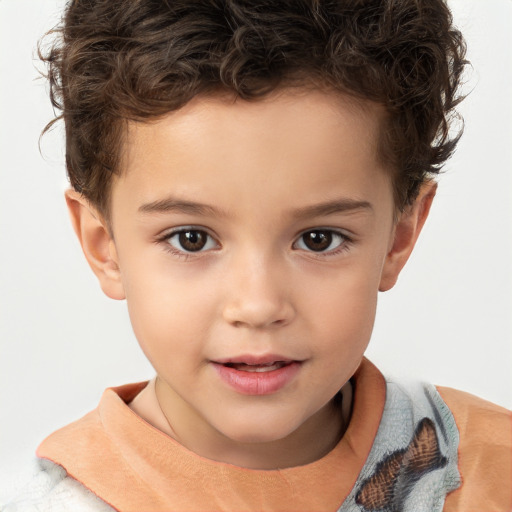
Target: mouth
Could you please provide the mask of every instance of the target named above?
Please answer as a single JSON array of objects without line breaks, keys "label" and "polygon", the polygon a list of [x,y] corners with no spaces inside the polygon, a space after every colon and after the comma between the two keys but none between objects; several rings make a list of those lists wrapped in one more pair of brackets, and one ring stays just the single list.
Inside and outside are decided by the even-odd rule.
[{"label": "mouth", "polygon": [[287,359],[281,356],[273,356],[259,357],[245,356],[243,357],[216,361],[212,361],[213,366],[217,372],[221,380],[232,389],[239,393],[247,395],[266,395],[275,393],[288,385],[296,376],[299,372],[302,365],[302,361]]},{"label": "mouth", "polygon": [[225,363],[224,366],[234,369],[238,371],[251,372],[263,373],[264,372],[269,372],[277,370],[294,362],[292,361],[274,361],[266,363],[258,364],[249,364],[241,362],[239,363],[235,362],[229,363]]}]

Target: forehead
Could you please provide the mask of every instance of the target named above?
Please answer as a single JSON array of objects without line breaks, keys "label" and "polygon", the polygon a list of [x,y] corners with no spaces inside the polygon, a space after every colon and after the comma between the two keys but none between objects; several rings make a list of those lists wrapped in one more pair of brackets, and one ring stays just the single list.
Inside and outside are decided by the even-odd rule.
[{"label": "forehead", "polygon": [[376,183],[375,176],[385,174],[377,156],[380,127],[385,114],[383,108],[375,104],[332,93],[299,89],[279,91],[260,100],[250,102],[226,96],[196,97],[181,109],[152,122],[130,124],[126,135],[122,172],[113,182],[112,206],[114,210],[116,197],[128,194],[133,202],[140,204],[157,201],[167,194],[176,194],[210,203],[212,197],[230,207],[235,196],[239,205],[272,203],[277,193],[292,195],[298,200],[311,201],[325,200],[332,188],[342,184],[355,196]]},{"label": "forehead", "polygon": [[167,138],[167,143],[180,147],[187,147],[200,141],[201,147],[225,142],[225,135],[231,135],[231,150],[243,145],[247,147],[273,143],[282,145],[304,139],[310,140],[314,132],[327,142],[337,138],[341,129],[351,126],[344,134],[346,146],[365,146],[367,150],[376,149],[381,125],[386,115],[383,107],[375,103],[339,93],[301,88],[293,89],[288,88],[275,91],[261,99],[246,101],[227,93],[210,96],[197,96],[180,109],[154,121],[144,122],[129,122],[125,140],[125,158],[123,170],[128,170],[132,165],[130,158],[138,158],[161,142],[163,138]]}]

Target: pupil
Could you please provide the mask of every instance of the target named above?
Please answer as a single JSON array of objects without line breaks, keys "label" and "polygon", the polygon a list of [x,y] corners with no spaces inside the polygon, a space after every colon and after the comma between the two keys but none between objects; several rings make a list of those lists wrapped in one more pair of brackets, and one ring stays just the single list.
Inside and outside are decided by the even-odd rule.
[{"label": "pupil", "polygon": [[185,250],[190,251],[199,251],[205,246],[206,242],[206,237],[204,233],[200,231],[184,231],[179,234],[179,241],[181,245]]},{"label": "pupil", "polygon": [[308,248],[314,251],[321,251],[327,249],[331,245],[332,241],[332,234],[327,231],[311,231],[304,237],[304,242]]}]

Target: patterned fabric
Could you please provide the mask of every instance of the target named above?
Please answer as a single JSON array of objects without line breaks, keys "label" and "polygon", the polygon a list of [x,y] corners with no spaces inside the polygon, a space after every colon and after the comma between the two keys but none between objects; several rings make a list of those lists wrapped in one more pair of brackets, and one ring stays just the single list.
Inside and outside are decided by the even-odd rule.
[{"label": "patterned fabric", "polygon": [[406,387],[388,380],[386,402],[383,415],[375,441],[367,461],[351,493],[337,512],[442,512],[446,494],[460,486],[460,477],[457,467],[457,451],[459,443],[459,435],[453,416],[433,386],[420,384],[408,384]]},{"label": "patterned fabric", "polygon": [[[433,386],[414,384],[402,385],[388,381],[386,387],[386,399],[382,419],[367,460],[351,492],[337,512],[441,512],[447,493],[461,485],[457,464],[457,452],[459,436],[452,414]],[[39,459],[39,474],[24,488],[18,494],[18,498],[9,504],[0,508],[1,512],[111,512],[115,510],[74,479],[68,476],[63,468],[51,462]],[[291,502],[290,509],[294,508]]]}]

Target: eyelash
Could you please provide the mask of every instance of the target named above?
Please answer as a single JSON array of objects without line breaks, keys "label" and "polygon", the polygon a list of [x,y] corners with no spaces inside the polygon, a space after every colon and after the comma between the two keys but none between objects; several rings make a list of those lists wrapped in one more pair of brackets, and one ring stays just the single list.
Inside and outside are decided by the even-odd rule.
[{"label": "eyelash", "polygon": [[174,247],[170,244],[170,240],[174,237],[179,235],[183,233],[192,232],[199,232],[203,233],[207,236],[208,240],[215,240],[215,238],[211,235],[205,229],[201,227],[191,226],[184,226],[166,233],[162,236],[157,239],[157,243],[161,243],[166,251],[179,258],[184,260],[188,260],[205,251],[202,250],[196,251],[191,251],[181,250]]},{"label": "eyelash", "polygon": [[338,230],[327,228],[314,228],[303,231],[299,236],[293,246],[297,245],[303,238],[306,234],[316,233],[329,234],[331,238],[330,246],[333,242],[332,238],[339,237],[339,245],[333,249],[326,251],[318,251],[303,249],[309,255],[314,257],[323,258],[332,257],[340,254],[348,250],[353,242],[351,238],[344,233]]},{"label": "eyelash", "polygon": [[[329,251],[317,251],[304,249],[300,249],[315,257],[324,258],[338,255],[348,250],[353,243],[353,239],[348,236],[344,233],[338,230],[329,228],[312,228],[301,232],[292,246],[293,249],[306,234],[316,232],[330,233],[332,236],[341,238],[339,245],[335,248]],[[165,250],[175,256],[184,260],[188,260],[201,254],[204,250],[193,251],[181,250],[174,247],[170,244],[170,240],[174,237],[186,232],[197,232],[204,233],[210,241],[216,239],[211,235],[203,227],[189,226],[185,226],[166,233],[157,239],[157,243],[163,244]],[[210,248],[206,250],[212,250]]]}]

